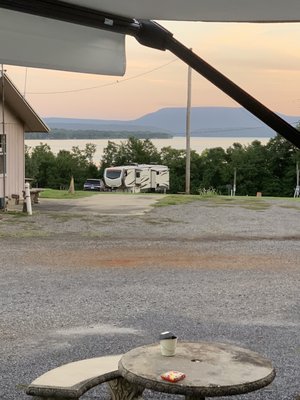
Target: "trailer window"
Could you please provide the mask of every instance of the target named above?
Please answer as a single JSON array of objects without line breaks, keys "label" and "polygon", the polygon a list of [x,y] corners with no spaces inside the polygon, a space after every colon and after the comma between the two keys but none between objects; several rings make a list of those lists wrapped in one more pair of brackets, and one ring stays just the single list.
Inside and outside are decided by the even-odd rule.
[{"label": "trailer window", "polygon": [[107,170],[106,173],[106,177],[109,179],[115,179],[119,178],[121,174],[121,170]]}]

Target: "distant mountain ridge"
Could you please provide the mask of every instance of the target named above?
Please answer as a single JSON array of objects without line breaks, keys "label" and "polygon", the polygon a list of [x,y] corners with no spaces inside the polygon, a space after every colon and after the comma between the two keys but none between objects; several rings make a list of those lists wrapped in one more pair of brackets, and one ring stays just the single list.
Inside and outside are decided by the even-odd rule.
[{"label": "distant mountain ridge", "polygon": [[[186,107],[179,107],[177,108],[163,108],[133,120],[112,120],[90,119],[58,118],[44,118],[44,121],[48,124],[50,128],[63,129],[93,130],[109,131],[114,132],[118,131],[139,132],[143,131],[152,132],[170,133],[177,136],[185,135],[186,115]],[[193,107],[191,110],[191,132],[192,136],[231,137],[271,137],[275,135],[275,132],[264,124],[245,109],[240,107]],[[295,127],[299,121],[300,116],[292,116],[281,114],[277,114],[282,118]]]}]

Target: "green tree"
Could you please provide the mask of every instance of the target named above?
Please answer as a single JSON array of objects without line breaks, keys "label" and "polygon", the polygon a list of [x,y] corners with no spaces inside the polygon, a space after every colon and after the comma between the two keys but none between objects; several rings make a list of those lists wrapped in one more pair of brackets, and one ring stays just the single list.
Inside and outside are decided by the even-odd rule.
[{"label": "green tree", "polygon": [[27,147],[25,150],[25,166],[26,176],[34,179],[33,184],[41,187],[58,188],[63,186],[68,187],[72,175],[74,178],[76,189],[81,189],[85,180],[89,177],[92,178],[99,178],[99,173],[97,167],[92,161],[97,147],[93,144],[87,144],[84,150],[80,150],[78,146],[73,147],[71,151],[61,150],[56,156],[51,152],[50,147],[46,144],[40,143],[40,145],[35,147],[32,152]]},{"label": "green tree", "polygon": [[83,153],[85,157],[89,164],[93,164],[93,159],[96,152],[96,145],[92,143],[88,143],[85,146],[85,150],[84,148]]},{"label": "green tree", "polygon": [[234,168],[236,168],[237,174],[237,189],[236,193],[239,195],[256,195],[257,192],[263,192],[264,195],[270,195],[272,190],[270,185],[272,182],[271,172],[268,165],[268,156],[266,148],[261,142],[256,140],[249,145],[244,147],[239,144],[235,144],[231,147],[227,149],[227,153],[232,171],[232,177]]},{"label": "green tree", "polygon": [[48,186],[49,176],[50,178],[53,173],[55,162],[55,156],[52,152],[49,145],[41,143],[33,149],[31,153],[29,147],[25,153],[25,171],[26,177],[34,179],[32,183],[33,186],[46,187]]},{"label": "green tree", "polygon": [[199,188],[206,188],[204,189],[214,188],[219,193],[227,193],[227,187],[229,180],[229,175],[228,158],[226,153],[224,149],[220,147],[215,147],[217,148],[208,149],[204,151],[201,155],[203,168],[203,173]]},{"label": "green tree", "polygon": [[191,153],[190,177],[190,193],[193,194],[199,194],[199,189],[201,185],[203,179],[204,167],[203,159],[197,152],[192,150]]},{"label": "green tree", "polygon": [[296,163],[300,161],[300,150],[280,135],[277,135],[268,142],[266,149],[268,156],[268,166],[271,172],[273,181],[272,194],[274,196],[292,196],[294,192],[296,178],[295,171]]},{"label": "green tree", "polygon": [[104,148],[103,153],[103,154],[100,165],[100,175],[103,176],[104,170],[106,168],[112,166],[116,166],[117,164],[117,158],[119,147],[119,145],[109,140],[108,143],[107,147]]},{"label": "green tree", "polygon": [[93,161],[93,157],[96,150],[96,146],[92,144],[86,144],[85,149],[81,151],[78,146],[74,146],[71,151],[62,150],[57,154],[56,161],[56,173],[52,180],[50,184],[52,188],[53,187],[67,186],[70,182],[71,177],[73,176],[75,185],[75,189],[82,189],[84,183],[87,178],[95,178],[99,177],[99,173],[97,168]]},{"label": "green tree", "polygon": [[170,171],[170,192],[172,193],[185,192],[185,172],[186,154],[184,150],[180,150],[174,149],[169,146],[161,149],[160,155],[162,164],[168,166]]},{"label": "green tree", "polygon": [[30,147],[27,145],[25,145],[25,171],[26,177],[31,178],[35,176],[36,172],[36,168],[33,164],[31,156],[31,147]]},{"label": "green tree", "polygon": [[160,163],[160,157],[159,153],[156,148],[153,144],[150,139],[138,139],[134,137],[130,137],[127,141],[117,144],[111,141],[108,142],[108,146],[104,149],[103,156],[101,160],[100,174],[103,175],[104,169],[111,166],[125,165],[137,163],[139,164],[143,164]]}]

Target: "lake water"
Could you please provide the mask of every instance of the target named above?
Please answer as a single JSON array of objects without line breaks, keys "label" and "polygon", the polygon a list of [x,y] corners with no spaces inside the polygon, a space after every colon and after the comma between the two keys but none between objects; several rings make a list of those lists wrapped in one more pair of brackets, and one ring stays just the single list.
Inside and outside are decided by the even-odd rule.
[{"label": "lake water", "polygon": [[[49,145],[53,153],[56,154],[61,150],[71,150],[73,146],[78,146],[82,151],[87,143],[94,143],[96,146],[96,152],[94,157],[94,161],[97,165],[100,162],[104,149],[107,145],[109,139],[87,140],[49,140],[45,139],[43,140],[25,140],[25,144],[29,146],[32,149],[41,143],[45,143]],[[264,146],[269,140],[269,138],[261,138],[249,137],[245,138],[233,137],[224,138],[216,137],[211,138],[205,137],[191,137],[191,149],[200,154],[206,149],[220,147],[226,149],[236,142],[246,145],[250,144],[255,140],[259,140]],[[175,137],[170,139],[152,139],[151,141],[159,151],[164,147],[170,146],[175,149],[185,149],[185,137]],[[110,140],[118,144],[125,141],[124,139],[112,139]]]}]

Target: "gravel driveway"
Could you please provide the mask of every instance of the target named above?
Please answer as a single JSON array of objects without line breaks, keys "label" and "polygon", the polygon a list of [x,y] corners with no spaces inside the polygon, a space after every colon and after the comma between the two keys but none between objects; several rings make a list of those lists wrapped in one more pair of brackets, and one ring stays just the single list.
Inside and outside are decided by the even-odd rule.
[{"label": "gravel driveway", "polygon": [[[173,206],[149,208],[155,197],[146,205],[142,205],[142,196],[125,196],[133,203],[129,211],[120,213],[79,206],[57,208],[56,202],[43,201],[35,209],[32,217],[0,214],[1,327],[1,373],[0,398],[4,400],[27,399],[23,389],[38,375],[63,363],[101,355],[122,353],[136,346],[156,342],[161,331],[174,330],[182,340],[200,340],[230,343],[256,351],[273,360],[278,375],[270,386],[255,393],[231,398],[243,400],[299,399],[300,393],[300,304],[299,298],[300,278],[300,200],[242,199],[214,199]],[[171,396],[145,391],[145,397],[167,399]],[[82,399],[96,399],[100,388],[87,393]],[[124,196],[115,208],[125,210]],[[104,398],[109,398],[104,386],[100,391]],[[106,202],[113,204],[109,194],[104,194]]]}]

